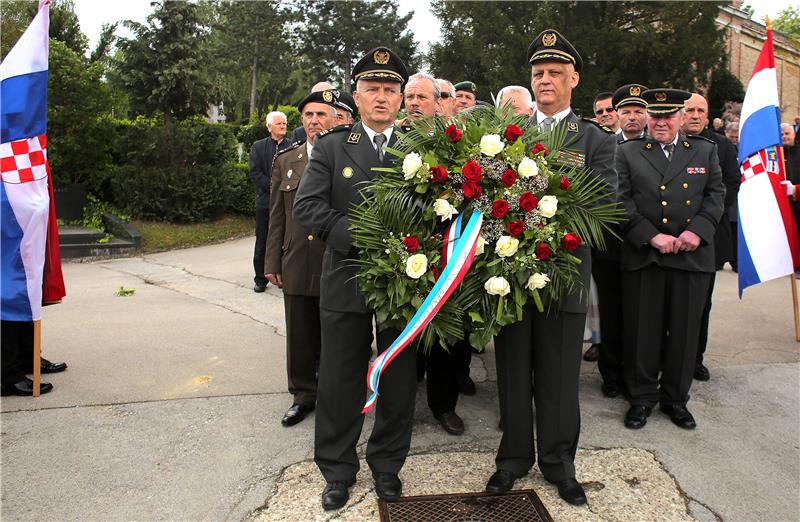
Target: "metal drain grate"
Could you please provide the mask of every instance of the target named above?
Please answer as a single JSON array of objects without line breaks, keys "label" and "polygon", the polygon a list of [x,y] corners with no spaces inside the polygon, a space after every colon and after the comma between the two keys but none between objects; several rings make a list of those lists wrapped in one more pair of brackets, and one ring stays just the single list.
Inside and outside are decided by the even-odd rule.
[{"label": "metal drain grate", "polygon": [[380,522],[535,522],[554,522],[534,490],[516,490],[503,495],[491,495],[487,493],[470,493],[406,497],[390,502],[379,500]]}]

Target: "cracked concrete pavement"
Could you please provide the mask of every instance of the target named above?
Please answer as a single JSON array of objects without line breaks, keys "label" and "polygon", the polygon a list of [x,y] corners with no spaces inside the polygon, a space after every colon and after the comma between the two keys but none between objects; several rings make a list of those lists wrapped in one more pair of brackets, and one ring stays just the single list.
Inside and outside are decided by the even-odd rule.
[{"label": "cracked concrete pavement", "polygon": [[[340,513],[324,514],[318,504],[323,481],[313,466],[313,417],[290,429],[280,427],[280,418],[291,401],[286,389],[283,307],[280,291],[271,287],[263,294],[252,293],[252,237],[216,245],[133,258],[64,264],[68,295],[63,304],[43,309],[43,354],[51,360],[67,360],[69,371],[45,377],[56,390],[39,398],[4,397],[0,402],[2,473],[0,514],[3,520],[376,520],[376,504],[369,474],[363,468],[353,497],[362,498]],[[749,288],[742,302],[737,299],[735,273],[718,272],[707,359],[713,380],[694,384],[689,406],[700,424],[694,432],[681,431],[656,411],[644,429],[633,433],[621,426],[626,403],[601,396],[596,365],[584,363],[581,394],[583,427],[577,464],[579,479],[586,481],[591,508],[566,508],[535,469],[519,487],[534,487],[557,520],[800,520],[800,390],[798,345],[793,338],[788,278]],[[473,376],[479,384],[476,397],[461,397],[458,408],[468,427],[463,437],[445,435],[426,407],[423,386],[419,389],[411,457],[403,472],[407,495],[483,489],[499,438],[492,350],[473,358]],[[120,285],[136,290],[129,298],[114,295]],[[363,433],[369,433],[372,420],[368,416]]]}]

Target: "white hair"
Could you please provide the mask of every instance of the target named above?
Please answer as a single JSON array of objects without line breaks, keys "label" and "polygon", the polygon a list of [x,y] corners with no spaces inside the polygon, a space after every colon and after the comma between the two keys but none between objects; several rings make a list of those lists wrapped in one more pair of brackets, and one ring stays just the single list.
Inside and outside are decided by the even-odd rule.
[{"label": "white hair", "polygon": [[[448,88],[448,93],[453,97],[455,97],[455,88],[453,84],[448,80],[441,78],[436,78],[437,82],[444,83]],[[440,84],[440,88],[441,90],[441,86]]]},{"label": "white hair", "polygon": [[521,86],[515,85],[510,85],[501,89],[498,93],[495,99],[496,101],[496,107],[502,107],[504,99],[509,93],[516,92],[522,93],[528,105],[532,105],[533,101],[530,91],[526,88]]},{"label": "white hair", "polygon": [[783,130],[783,128],[788,128],[793,129],[793,125],[789,123],[781,123],[780,126]]},{"label": "white hair", "polygon": [[431,75],[424,72],[419,72],[410,76],[406,83],[406,87],[412,82],[417,80],[424,79],[430,81],[433,88],[434,99],[439,99],[441,96],[441,90],[438,82],[436,78]]},{"label": "white hair", "polygon": [[268,113],[266,117],[266,124],[269,125],[273,123],[274,123],[275,118],[279,116],[284,117],[282,118],[287,119],[286,115],[282,112],[278,111],[273,111],[269,113]]}]

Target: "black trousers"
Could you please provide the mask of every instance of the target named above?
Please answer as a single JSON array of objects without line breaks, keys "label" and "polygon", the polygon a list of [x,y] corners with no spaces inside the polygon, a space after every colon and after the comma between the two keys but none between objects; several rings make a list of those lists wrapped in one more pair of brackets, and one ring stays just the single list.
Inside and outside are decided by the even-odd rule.
[{"label": "black trousers", "polygon": [[730,224],[731,227],[732,249],[731,255],[732,259],[730,263],[734,270],[738,270],[738,221],[731,221]]},{"label": "black trousers", "polygon": [[598,362],[598,367],[604,382],[623,385],[623,372],[622,368],[623,356],[623,318],[621,292],[622,285],[620,264],[619,260],[592,258],[592,274],[597,287],[600,315],[601,346]]},{"label": "black trousers", "polygon": [[[503,328],[495,339],[495,351],[500,405],[504,431],[496,457],[496,469],[508,471],[520,476],[526,474],[535,463],[534,426],[532,400],[536,410],[536,437],[539,467],[546,479],[556,481],[575,477],[574,461],[580,430],[580,413],[578,393],[582,340],[585,322],[585,314],[562,312],[546,315],[529,306],[525,311],[522,321]],[[532,374],[535,388],[531,382]]]},{"label": "black trousers", "polygon": [[699,330],[698,345],[696,356],[695,358],[696,364],[702,364],[704,359],[704,354],[707,348],[709,323],[712,304],[712,299],[715,283],[716,273],[711,273],[710,278],[709,285],[705,303],[701,317]]},{"label": "black trousers", "polygon": [[[356,448],[364,421],[361,411],[367,398],[366,377],[371,352],[372,334],[372,315],[331,311],[321,308],[320,313],[322,328],[322,346],[320,362],[315,431],[315,462],[327,481],[354,479],[359,467]],[[375,421],[366,449],[366,461],[373,472],[398,473],[404,464],[410,446],[416,387],[416,351],[408,348],[398,354],[384,372],[380,380],[379,395],[374,411]],[[399,331],[387,329],[377,333],[378,352],[382,353],[398,335]]]},{"label": "black trousers", "polygon": [[[458,377],[464,373],[465,353],[471,358],[471,347],[468,341],[462,341],[455,344],[448,352],[439,346],[433,346],[428,354],[420,353],[427,370],[426,384],[427,390],[427,403],[433,414],[437,415],[455,410],[459,394]],[[469,364],[467,361],[466,366],[467,376],[469,371]]]},{"label": "black trousers", "polygon": [[623,296],[626,330],[624,361],[625,380],[631,404],[652,407],[659,402],[663,405],[685,405],[689,398],[698,343],[701,318],[706,301],[711,273],[682,271],[651,265],[641,270],[623,273]]},{"label": "black trousers", "polygon": [[256,206],[256,240],[254,249],[253,262],[255,276],[253,282],[267,284],[265,276],[265,263],[269,216],[269,208]]},{"label": "black trousers", "polygon": [[284,294],[284,298],[287,338],[286,344],[287,352],[287,366],[288,390],[293,396],[293,403],[309,406],[315,406],[317,395],[317,381],[316,376],[320,354],[321,344],[321,329],[320,320],[319,297],[313,296],[300,296]]},{"label": "black trousers", "polygon": [[27,321],[7,321],[3,320],[1,325],[0,340],[0,384],[12,384],[23,380],[28,372],[32,372],[33,342],[33,322]]}]

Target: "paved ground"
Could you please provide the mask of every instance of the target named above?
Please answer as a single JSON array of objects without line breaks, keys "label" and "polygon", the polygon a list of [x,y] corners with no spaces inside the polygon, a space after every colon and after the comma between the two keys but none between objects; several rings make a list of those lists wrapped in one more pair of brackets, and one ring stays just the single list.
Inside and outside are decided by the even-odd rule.
[{"label": "paved ground", "polygon": [[[63,304],[45,309],[43,321],[44,355],[52,360],[67,360],[69,371],[47,377],[56,390],[37,399],[10,397],[0,400],[2,440],[2,520],[376,520],[375,497],[363,468],[349,508],[340,513],[324,514],[317,500],[324,482],[312,466],[313,417],[293,428],[282,428],[278,421],[291,401],[286,389],[282,299],[277,290],[254,295],[250,275],[252,238],[218,245],[136,258],[64,265],[68,296]],[[794,342],[788,278],[748,290],[744,302],[737,299],[735,273],[718,273],[708,358],[713,380],[694,384],[690,406],[700,425],[693,433],[680,430],[657,412],[642,431],[630,432],[621,425],[626,403],[601,397],[596,366],[585,364],[581,390],[583,426],[578,461],[579,479],[587,483],[590,508],[566,508],[536,471],[519,485],[536,488],[556,520],[800,520],[800,389],[798,343]],[[425,405],[424,385],[418,396],[412,455],[402,474],[409,494],[480,490],[492,469],[492,460],[499,438],[492,350],[473,359],[473,375],[478,382],[478,395],[461,399],[458,409],[467,422],[467,434],[454,438],[441,431]],[[116,297],[119,286],[136,290],[131,297]]]}]

